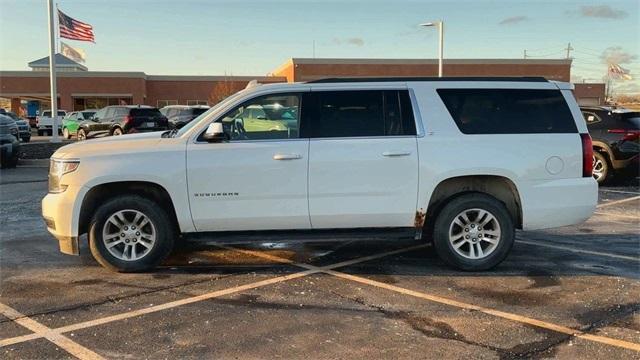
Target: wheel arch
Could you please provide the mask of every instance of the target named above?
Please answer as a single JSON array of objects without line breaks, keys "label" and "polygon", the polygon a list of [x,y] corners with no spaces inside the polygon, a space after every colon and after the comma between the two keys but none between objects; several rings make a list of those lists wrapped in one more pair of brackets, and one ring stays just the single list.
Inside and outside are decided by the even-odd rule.
[{"label": "wheel arch", "polygon": [[141,196],[155,202],[160,206],[167,211],[169,217],[173,220],[176,232],[180,233],[180,226],[173,201],[168,191],[161,185],[154,182],[144,181],[118,181],[116,182],[108,182],[99,184],[92,187],[88,191],[83,198],[80,209],[78,227],[78,236],[87,233],[90,220],[98,207],[107,200],[115,196],[130,194]]},{"label": "wheel arch", "polygon": [[434,189],[430,197],[429,202],[426,208],[425,225],[427,228],[433,226],[436,216],[445,204],[452,199],[470,193],[483,193],[491,196],[503,203],[513,218],[516,228],[522,229],[523,218],[521,198],[517,187],[513,181],[507,177],[496,175],[466,175],[448,178],[441,181]]}]

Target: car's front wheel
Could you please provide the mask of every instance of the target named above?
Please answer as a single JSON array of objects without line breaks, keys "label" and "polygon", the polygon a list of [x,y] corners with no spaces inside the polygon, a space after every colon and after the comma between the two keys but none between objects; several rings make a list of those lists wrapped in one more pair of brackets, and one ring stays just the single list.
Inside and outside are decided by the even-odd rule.
[{"label": "car's front wheel", "polygon": [[594,151],[593,160],[593,168],[592,173],[598,184],[602,184],[606,182],[609,175],[609,165],[607,160],[605,156],[599,152]]},{"label": "car's front wheel", "polygon": [[78,129],[77,134],[77,141],[83,141],[87,139],[87,135],[85,130],[83,129]]},{"label": "car's front wheel", "polygon": [[165,211],[152,201],[142,197],[133,195],[123,195],[106,202],[98,208],[94,215],[89,228],[89,245],[94,258],[102,265],[111,270],[121,272],[136,272],[152,270],[163,260],[168,256],[172,249],[175,236],[174,227],[171,220]]},{"label": "car's front wheel", "polygon": [[434,226],[434,246],[441,259],[448,264],[465,271],[479,271],[489,269],[497,265],[505,259],[512,247],[515,237],[514,222],[504,204],[493,197],[482,193],[470,193],[455,198],[446,204],[437,216]]}]

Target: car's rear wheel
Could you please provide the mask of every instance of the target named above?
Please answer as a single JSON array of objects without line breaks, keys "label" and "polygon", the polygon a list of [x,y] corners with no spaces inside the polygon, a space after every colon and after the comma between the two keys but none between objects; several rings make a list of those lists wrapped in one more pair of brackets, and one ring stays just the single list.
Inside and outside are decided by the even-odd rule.
[{"label": "car's rear wheel", "polygon": [[123,135],[123,132],[121,128],[117,127],[113,130],[112,135],[117,136]]},{"label": "car's rear wheel", "polygon": [[102,265],[111,270],[121,272],[136,272],[152,270],[171,253],[175,236],[174,228],[168,215],[156,203],[143,197],[132,195],[124,195],[106,202],[98,208],[94,215],[89,228],[89,245],[94,258]]},{"label": "car's rear wheel", "polygon": [[610,168],[607,160],[605,156],[599,152],[594,151],[593,160],[593,169],[592,173],[598,184],[602,184],[606,182],[610,172]]},{"label": "car's rear wheel", "polygon": [[79,141],[83,141],[87,139],[87,135],[85,130],[83,129],[78,129],[77,134],[77,140]]},{"label": "car's rear wheel", "polygon": [[434,246],[441,259],[448,264],[459,269],[467,271],[479,271],[489,269],[497,265],[505,259],[511,249],[514,242],[515,234],[513,219],[503,203],[488,195],[480,193],[471,193],[455,198],[446,204],[437,216],[434,226]]}]

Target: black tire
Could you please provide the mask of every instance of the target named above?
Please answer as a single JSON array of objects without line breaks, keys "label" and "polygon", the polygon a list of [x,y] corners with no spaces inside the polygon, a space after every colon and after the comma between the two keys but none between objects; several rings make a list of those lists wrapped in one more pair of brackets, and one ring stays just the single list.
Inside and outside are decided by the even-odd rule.
[{"label": "black tire", "polygon": [[[514,243],[515,234],[514,221],[504,204],[493,197],[482,193],[469,193],[455,198],[444,205],[435,220],[433,234],[433,242],[436,252],[443,261],[449,265],[464,271],[481,271],[491,269],[503,261],[509,253]],[[485,257],[480,259],[470,259],[463,256],[454,250],[453,246],[449,239],[449,234],[451,226],[458,214],[471,209],[480,209],[492,213],[500,228],[501,234],[495,249]],[[473,245],[468,242],[467,248]],[[479,241],[476,246],[482,246]]]},{"label": "black tire", "polygon": [[123,130],[121,128],[117,127],[115,127],[112,132],[112,135],[115,136],[120,136],[124,134]]},{"label": "black tire", "polygon": [[23,142],[27,143],[30,142],[31,138],[31,136],[29,136],[24,138],[23,137]]},{"label": "black tire", "polygon": [[77,141],[83,141],[87,139],[87,135],[85,130],[81,128],[78,130],[76,135]]},{"label": "black tire", "polygon": [[[112,199],[99,206],[91,221],[88,234],[90,250],[95,259],[103,266],[113,271],[122,272],[140,272],[152,270],[168,256],[172,250],[176,234],[173,222],[166,212],[155,202],[136,195],[123,195]],[[148,218],[155,228],[156,234],[156,242],[146,255],[137,260],[122,260],[110,253],[103,241],[102,232],[105,222],[116,212],[129,209],[141,212]]]},{"label": "black tire", "polygon": [[[602,184],[606,183],[609,179],[610,175],[610,166],[607,157],[598,151],[594,150],[593,157],[594,157],[593,166],[593,175],[596,180],[598,184]],[[598,167],[598,169],[595,168]]]}]

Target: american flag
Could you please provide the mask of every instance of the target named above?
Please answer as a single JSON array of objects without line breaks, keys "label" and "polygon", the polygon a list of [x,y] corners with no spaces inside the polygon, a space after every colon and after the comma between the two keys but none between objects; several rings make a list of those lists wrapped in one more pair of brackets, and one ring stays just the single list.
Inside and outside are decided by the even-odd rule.
[{"label": "american flag", "polygon": [[626,80],[632,80],[632,76],[629,74],[629,70],[622,68],[620,65],[611,63],[609,66],[608,71],[608,75],[610,78]]},{"label": "american flag", "polygon": [[93,31],[93,27],[86,23],[81,22],[70,17],[62,12],[63,11],[58,10],[59,26],[59,31],[61,37],[73,40],[95,42]]}]

